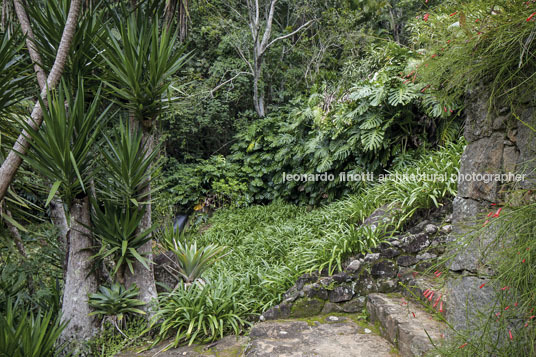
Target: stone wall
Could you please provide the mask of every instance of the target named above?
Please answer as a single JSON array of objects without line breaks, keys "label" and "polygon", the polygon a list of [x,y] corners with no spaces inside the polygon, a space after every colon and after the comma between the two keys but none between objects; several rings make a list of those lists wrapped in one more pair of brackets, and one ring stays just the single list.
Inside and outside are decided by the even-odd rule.
[{"label": "stone wall", "polygon": [[[455,245],[452,249],[453,259],[447,264],[453,278],[448,282],[449,308],[448,320],[458,329],[472,328],[478,321],[473,314],[485,310],[494,297],[493,288],[488,285],[482,286],[494,272],[489,258],[493,253],[486,249],[496,238],[492,228],[488,229],[481,236],[473,236],[473,228],[482,226],[487,213],[500,207],[509,197],[507,191],[511,185],[497,182],[459,181],[458,185],[458,193],[453,203],[453,234],[451,238]],[[512,172],[528,174],[526,180],[519,185],[523,188],[535,188],[534,162],[536,148],[535,133],[521,121],[528,123],[534,127],[536,109],[527,103],[523,109],[513,114],[507,106],[496,110],[489,110],[489,95],[485,88],[481,87],[469,93],[466,108],[466,121],[464,135],[468,143],[461,158],[460,174],[498,174]],[[512,237],[500,237],[506,240]]]},{"label": "stone wall", "polygon": [[[426,218],[421,217],[406,233],[388,239],[369,254],[356,256],[348,260],[343,271],[333,275],[312,273],[303,275],[284,295],[281,303],[268,310],[260,317],[260,321],[293,317],[305,317],[336,312],[356,313],[364,310],[367,295],[373,293],[412,292],[419,297],[423,289],[419,283],[420,272],[426,271],[437,263],[444,251],[448,235],[451,231],[451,205],[446,205],[435,210]],[[374,227],[389,214],[385,208],[380,208],[363,223]]]}]

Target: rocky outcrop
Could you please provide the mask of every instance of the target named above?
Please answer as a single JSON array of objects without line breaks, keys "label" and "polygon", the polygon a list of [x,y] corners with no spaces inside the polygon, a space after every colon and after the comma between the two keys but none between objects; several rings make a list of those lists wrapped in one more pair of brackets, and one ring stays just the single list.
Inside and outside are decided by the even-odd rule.
[{"label": "rocky outcrop", "polygon": [[[525,180],[517,183],[520,188],[534,188],[536,181],[533,159],[536,153],[536,135],[524,122],[534,127],[536,109],[529,105],[513,114],[507,106],[498,110],[489,110],[489,95],[484,88],[480,88],[469,94],[466,106],[466,123],[464,135],[468,143],[460,161],[460,179],[458,185],[458,193],[453,203],[453,244],[450,253],[453,257],[447,265],[454,277],[448,282],[449,304],[453,307],[447,317],[456,329],[467,329],[472,327],[471,323],[494,300],[492,288],[480,288],[494,272],[490,263],[493,253],[489,247],[497,238],[493,227],[487,228],[483,234],[474,233],[474,227],[479,228],[485,223],[485,214],[498,208],[508,197],[508,189],[513,183],[494,180],[479,179],[475,175],[494,174],[526,174]],[[512,237],[500,237],[506,241]],[[469,176],[477,179],[466,180]],[[466,306],[471,306],[470,312]]]}]

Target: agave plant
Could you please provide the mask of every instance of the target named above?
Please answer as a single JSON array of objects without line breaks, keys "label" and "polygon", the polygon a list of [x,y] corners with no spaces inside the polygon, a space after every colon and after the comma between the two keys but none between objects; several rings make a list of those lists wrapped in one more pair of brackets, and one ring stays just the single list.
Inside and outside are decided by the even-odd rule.
[{"label": "agave plant", "polygon": [[124,327],[126,314],[145,314],[145,312],[137,307],[145,305],[144,302],[137,299],[139,289],[134,285],[127,289],[118,283],[114,283],[110,288],[103,286],[99,286],[99,292],[89,295],[89,303],[92,308],[96,310],[89,315],[95,315],[109,317],[109,321],[122,333],[122,332],[118,325]]},{"label": "agave plant", "polygon": [[64,352],[64,346],[58,346],[56,342],[62,331],[66,328],[66,323],[61,321],[61,315],[49,311],[43,314],[39,312],[35,315],[26,311],[20,310],[18,305],[9,300],[5,314],[0,314],[0,355],[14,357],[46,357],[57,356],[63,353],[63,355],[69,355]]}]

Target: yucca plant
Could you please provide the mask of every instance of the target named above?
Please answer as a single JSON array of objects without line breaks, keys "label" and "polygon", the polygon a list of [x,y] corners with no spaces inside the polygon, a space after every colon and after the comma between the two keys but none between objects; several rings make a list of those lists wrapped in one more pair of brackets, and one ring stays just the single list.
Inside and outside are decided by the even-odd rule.
[{"label": "yucca plant", "polygon": [[132,205],[125,207],[107,201],[103,203],[103,210],[94,202],[93,221],[93,232],[100,242],[101,247],[98,253],[92,257],[98,260],[102,260],[110,256],[114,257],[115,267],[112,274],[116,275],[119,271],[121,279],[125,266],[127,266],[132,274],[134,272],[133,265],[134,261],[138,261],[148,269],[150,263],[147,258],[138,253],[137,249],[143,245],[151,239],[150,235],[154,229],[138,232],[136,231],[144,214],[144,210]]},{"label": "yucca plant", "polygon": [[99,184],[99,193],[103,198],[112,200],[121,201],[125,205],[132,203],[137,206],[150,194],[157,190],[154,188],[148,192],[144,189],[149,185],[149,180],[154,173],[158,170],[159,166],[154,164],[156,160],[159,150],[159,146],[150,150],[142,145],[142,135],[140,130],[132,130],[129,123],[125,124],[121,123],[119,127],[118,134],[113,140],[105,136],[107,144],[101,151],[104,161],[102,165],[102,173],[97,180]]},{"label": "yucca plant", "polygon": [[137,299],[139,289],[134,285],[127,289],[118,283],[114,283],[110,288],[103,286],[99,286],[99,292],[89,295],[89,304],[95,310],[89,315],[94,315],[108,317],[114,326],[122,333],[120,326],[124,328],[127,314],[145,314],[145,312],[138,307],[145,305],[144,302]]},{"label": "yucca plant", "polygon": [[[28,125],[22,122],[31,141],[32,152],[24,158],[36,171],[54,181],[47,200],[46,205],[50,202],[56,193],[60,190],[63,200],[68,204],[79,194],[86,191],[93,176],[95,157],[93,150],[93,144],[97,141],[109,107],[103,110],[99,108],[100,90],[97,91],[91,104],[86,106],[83,80],[79,78],[78,87],[74,97],[64,81],[57,91],[47,93],[47,99],[48,107],[42,100],[40,105],[43,109],[43,125],[39,131],[35,131]],[[100,110],[100,115],[96,112]]]},{"label": "yucca plant", "polygon": [[[17,36],[7,33],[0,33],[0,115],[4,115],[9,107],[16,103],[23,98],[23,84],[26,79],[20,72],[23,68],[20,66],[22,54],[21,56],[20,51],[24,44],[22,41],[17,41]],[[1,125],[2,131],[6,129]],[[3,122],[5,123],[3,119],[0,123]]]},{"label": "yucca plant", "polygon": [[145,119],[154,120],[165,107],[164,103],[168,102],[165,96],[170,84],[169,79],[182,67],[189,57],[184,51],[184,47],[178,47],[176,34],[168,27],[160,28],[157,16],[142,11],[140,6],[137,12],[132,12],[126,21],[122,18],[117,18],[113,27],[107,27],[107,41],[103,42],[105,49],[101,54],[103,60],[107,68],[103,80],[114,98],[118,98],[118,104],[133,112],[139,120]]},{"label": "yucca plant", "polygon": [[35,315],[25,310],[21,310],[18,305],[9,300],[6,308],[5,315],[0,314],[0,355],[14,357],[46,357],[62,355],[70,355],[64,351],[64,346],[57,345],[56,341],[66,326],[65,322],[61,323],[61,315],[55,314],[52,310],[45,313],[37,312]]}]

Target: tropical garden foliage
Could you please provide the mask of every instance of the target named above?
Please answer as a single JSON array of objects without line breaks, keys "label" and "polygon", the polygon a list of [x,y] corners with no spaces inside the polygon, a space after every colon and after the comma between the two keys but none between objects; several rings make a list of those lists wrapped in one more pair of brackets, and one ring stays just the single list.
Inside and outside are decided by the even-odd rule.
[{"label": "tropical garden foliage", "polygon": [[[465,93],[489,82],[491,104],[497,107],[518,105],[534,99],[535,1],[447,0],[268,0],[260,1],[264,12],[274,3],[273,17],[261,18],[255,28],[253,1],[121,0],[117,1],[89,0],[33,1],[1,0],[0,33],[0,183],[9,188],[0,194],[0,354],[19,356],[50,356],[80,351],[107,356],[154,333],[153,345],[171,337],[166,347],[213,341],[230,333],[244,333],[257,315],[276,303],[301,273],[323,270],[331,274],[341,269],[345,258],[379,245],[387,232],[370,230],[358,225],[377,208],[387,204],[397,208],[393,227],[399,232],[415,213],[442,204],[457,193],[455,180],[417,182],[388,179],[381,182],[344,182],[338,173],[456,175],[464,145],[462,137]],[[153,254],[169,250],[177,262],[172,268],[178,283],[157,296],[153,272]],[[511,279],[520,291],[532,290],[531,270],[512,268],[515,252],[505,251],[505,264],[500,266],[499,279]],[[529,237],[534,226],[522,224],[531,217],[532,205],[515,210],[502,227],[519,230],[521,248],[532,253]],[[323,174],[334,174],[334,181],[285,181],[285,174]],[[171,220],[178,214],[192,215],[186,232],[175,231]],[[87,313],[76,316],[68,305],[77,300]],[[73,337],[91,339],[86,345],[69,345]],[[470,347],[477,352],[492,336],[482,336],[482,344]],[[251,28],[262,29],[264,36],[255,35]]]}]

